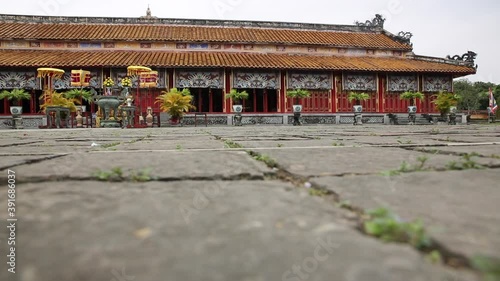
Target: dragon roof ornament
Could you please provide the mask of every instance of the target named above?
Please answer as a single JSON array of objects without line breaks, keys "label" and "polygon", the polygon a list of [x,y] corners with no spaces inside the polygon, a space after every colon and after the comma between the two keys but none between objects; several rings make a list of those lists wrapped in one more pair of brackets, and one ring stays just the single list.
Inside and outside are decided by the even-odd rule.
[{"label": "dragon roof ornament", "polygon": [[385,18],[381,17],[383,16],[379,14],[376,14],[374,19],[370,21],[370,20],[365,21],[364,23],[362,22],[356,21],[355,23],[357,26],[370,28],[379,28],[383,29],[384,27]]},{"label": "dragon roof ornament", "polygon": [[478,54],[472,51],[468,51],[468,52],[460,56],[461,55],[456,55],[452,56],[448,55],[446,58],[449,60],[459,61],[463,62],[467,65],[471,66],[477,69],[478,67],[477,63],[475,66],[475,60]]}]

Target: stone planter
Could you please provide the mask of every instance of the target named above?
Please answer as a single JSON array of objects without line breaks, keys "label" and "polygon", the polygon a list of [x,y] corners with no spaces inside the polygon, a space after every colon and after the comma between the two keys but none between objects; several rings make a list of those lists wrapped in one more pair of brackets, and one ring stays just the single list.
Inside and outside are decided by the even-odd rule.
[{"label": "stone planter", "polygon": [[294,118],[293,116],[294,121],[293,124],[294,126],[301,125],[300,118],[302,109],[302,105],[299,105],[297,104],[292,106],[294,114]]},{"label": "stone planter", "polygon": [[408,110],[407,108],[409,114],[408,118],[409,122],[410,125],[414,125],[416,120],[416,116],[417,108],[416,106],[408,106]]},{"label": "stone planter", "polygon": [[448,115],[448,120],[449,118],[448,123],[450,125],[456,125],[456,119],[457,107],[453,106],[451,107],[450,108],[450,113]]},{"label": "stone planter", "polygon": [[234,125],[237,126],[242,126],[242,117],[241,112],[242,114],[243,106],[241,105],[233,105],[233,112],[235,112],[234,121]]},{"label": "stone planter", "polygon": [[10,113],[11,113],[13,117],[19,117],[22,113],[22,108],[23,110],[22,106],[10,106]]},{"label": "stone planter", "polygon": [[362,125],[362,106],[360,105],[355,105],[353,106],[354,118],[354,125]]}]

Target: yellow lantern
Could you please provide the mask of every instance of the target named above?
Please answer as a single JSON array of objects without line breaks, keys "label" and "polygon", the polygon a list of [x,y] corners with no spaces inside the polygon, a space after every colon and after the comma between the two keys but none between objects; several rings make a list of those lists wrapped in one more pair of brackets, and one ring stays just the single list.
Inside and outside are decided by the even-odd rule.
[{"label": "yellow lantern", "polygon": [[90,71],[80,70],[72,70],[71,73],[71,86],[74,87],[88,87],[90,84],[90,80],[91,76],[90,75]]},{"label": "yellow lantern", "polygon": [[146,72],[142,72],[139,74],[140,78],[140,87],[147,87],[147,88],[151,87],[155,87],[157,86],[158,72],[156,71],[150,71]]}]

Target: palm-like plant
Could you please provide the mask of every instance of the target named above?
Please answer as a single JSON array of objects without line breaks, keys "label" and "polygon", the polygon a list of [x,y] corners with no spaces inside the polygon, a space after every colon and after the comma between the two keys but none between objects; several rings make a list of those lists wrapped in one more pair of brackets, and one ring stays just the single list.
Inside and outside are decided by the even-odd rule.
[{"label": "palm-like plant", "polygon": [[356,105],[360,105],[361,101],[368,100],[370,97],[371,96],[363,92],[362,93],[354,92],[350,92],[347,97],[349,102],[356,101]]},{"label": "palm-like plant", "polygon": [[290,90],[286,92],[287,97],[292,98],[294,103],[294,104],[298,104],[300,98],[305,98],[310,96],[310,92],[306,90],[300,89],[293,89],[295,90]]},{"label": "palm-like plant", "polygon": [[0,94],[0,100],[4,99],[11,100],[12,100],[15,105],[19,105],[19,102],[24,99],[25,99],[29,100],[31,97],[32,96],[23,89],[12,89],[11,91],[5,90],[3,90]]},{"label": "palm-like plant", "polygon": [[91,92],[86,90],[80,89],[72,89],[70,90],[65,92],[64,95],[66,98],[71,99],[76,99],[80,101],[81,103],[82,99],[90,103],[91,101],[92,103],[92,96]]},{"label": "palm-like plant", "polygon": [[401,100],[409,100],[410,106],[414,106],[416,98],[417,99],[424,100],[425,97],[423,93],[419,92],[408,91],[401,94],[400,97]]},{"label": "palm-like plant", "polygon": [[75,103],[79,103],[79,99],[70,98],[66,98],[64,94],[55,92],[50,92],[46,91],[40,98],[40,99],[45,101],[40,107],[43,113],[44,111],[45,113],[46,108],[50,106],[60,106],[64,107],[69,108],[71,112],[76,112],[76,107]]},{"label": "palm-like plant", "polygon": [[456,94],[448,92],[440,92],[439,94],[435,95],[436,99],[431,102],[435,104],[437,110],[441,113],[442,116],[444,116],[450,112],[450,107],[455,106],[457,105],[460,99],[460,96]]},{"label": "palm-like plant", "polygon": [[226,99],[231,99],[235,105],[241,104],[241,101],[244,100],[248,99],[249,95],[246,91],[238,91],[235,89],[231,89],[230,92],[225,95]]},{"label": "palm-like plant", "polygon": [[184,113],[189,111],[191,109],[195,109],[195,106],[191,105],[193,98],[190,94],[188,89],[184,89],[183,91],[179,91],[175,88],[172,88],[169,92],[163,91],[161,95],[157,97],[155,103],[160,104],[160,110],[169,113],[172,119],[178,119],[182,117]]}]

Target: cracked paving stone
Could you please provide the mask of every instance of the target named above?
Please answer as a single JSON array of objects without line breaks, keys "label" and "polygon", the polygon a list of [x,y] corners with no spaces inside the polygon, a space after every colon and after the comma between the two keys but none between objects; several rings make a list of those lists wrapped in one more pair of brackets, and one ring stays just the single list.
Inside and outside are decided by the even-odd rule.
[{"label": "cracked paving stone", "polygon": [[342,200],[347,200],[353,205],[367,210],[382,207],[386,207],[392,210],[404,220],[423,219],[431,236],[451,250],[465,255],[469,258],[479,255],[483,255],[500,258],[500,227],[498,223],[500,219],[499,205],[500,199],[500,190],[498,186],[500,175],[496,168],[486,170],[476,170],[408,173],[397,176],[354,176],[317,178],[312,181],[338,194]]},{"label": "cracked paving stone", "polygon": [[[19,230],[17,234],[19,264],[18,275],[22,281],[82,280],[111,281],[118,271],[139,280],[215,280],[219,281],[248,280],[292,280],[304,275],[310,281],[336,280],[341,281],[440,280],[478,280],[475,274],[466,270],[454,270],[426,262],[422,256],[407,245],[397,244],[386,244],[358,232],[343,214],[347,212],[282,182],[270,181],[184,182],[110,183],[76,181],[18,185]],[[0,279],[7,280],[8,271],[1,271]],[[5,264],[6,256],[1,254],[0,263]],[[5,189],[0,189],[0,196],[5,196]]]},{"label": "cracked paving stone", "polygon": [[[142,152],[129,152],[98,151],[91,153],[75,153],[59,158],[28,165],[20,165],[15,168],[16,173],[27,178],[39,180],[46,178],[68,177],[77,178],[90,178],[98,171],[110,171],[118,166],[125,173],[150,169],[150,176],[166,179],[171,178],[194,178],[201,177],[205,178],[218,177],[228,178],[240,175],[245,175],[256,178],[263,178],[266,174],[272,172],[262,163],[254,160],[242,151],[198,151],[194,152],[184,151]],[[223,159],[223,161],[214,161],[214,159]],[[4,179],[7,175],[0,175]],[[127,154],[125,158],[123,153]]]}]

